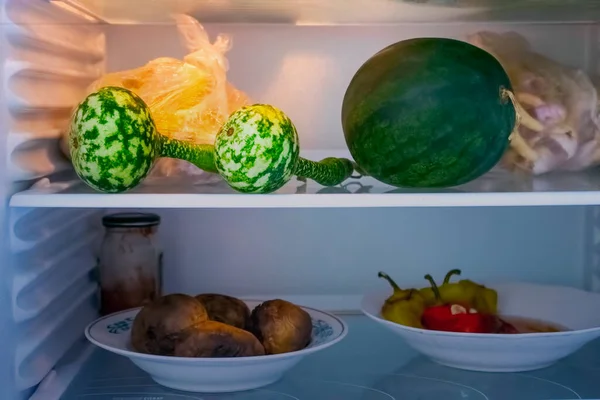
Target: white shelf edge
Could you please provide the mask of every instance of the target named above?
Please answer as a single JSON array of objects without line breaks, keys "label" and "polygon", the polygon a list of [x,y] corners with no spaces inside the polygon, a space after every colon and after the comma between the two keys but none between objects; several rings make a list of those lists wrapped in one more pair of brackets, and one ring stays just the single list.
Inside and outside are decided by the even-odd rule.
[{"label": "white shelf edge", "polygon": [[[196,178],[183,176],[168,178],[151,178],[129,192],[114,194],[100,193],[88,187],[74,175],[70,181],[52,182],[48,179],[39,180],[29,189],[11,196],[9,207],[72,208],[154,208],[201,209],[213,208],[230,209],[261,208],[346,208],[421,207],[495,207],[528,206],[577,206],[600,205],[600,168],[573,173],[556,173],[534,177],[507,171],[496,167],[482,177],[459,187],[427,190],[399,189],[379,182],[371,177],[349,179],[338,187],[326,188],[311,181],[303,183],[294,178],[274,194],[244,194],[236,192],[220,180],[210,179],[204,184],[194,184]],[[319,160],[330,156],[351,158],[349,151],[336,149],[322,150],[303,151],[302,156],[308,159]]]},{"label": "white shelf edge", "polygon": [[61,194],[41,195],[25,192],[16,194],[10,199],[9,207],[94,208],[177,208],[181,209],[196,208],[370,208],[393,207],[491,207],[514,206],[569,206],[600,205],[600,190],[584,192],[533,192],[499,193],[424,193],[366,194],[281,194],[259,195],[229,194],[148,194],[142,193],[120,194],[95,194],[91,196],[83,194]]}]

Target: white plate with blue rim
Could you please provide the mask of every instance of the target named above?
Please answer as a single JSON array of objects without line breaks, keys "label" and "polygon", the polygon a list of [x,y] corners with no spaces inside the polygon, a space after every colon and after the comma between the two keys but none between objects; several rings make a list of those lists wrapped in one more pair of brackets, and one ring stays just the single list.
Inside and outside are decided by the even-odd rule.
[{"label": "white plate with blue rim", "polygon": [[[311,340],[306,348],[296,351],[282,354],[246,357],[216,358],[194,358],[152,355],[137,352],[131,347],[130,333],[134,318],[142,308],[137,308],[115,313],[98,319],[86,327],[85,332],[87,339],[95,345],[113,353],[129,358],[134,364],[149,374],[154,381],[163,386],[184,391],[208,393],[234,392],[254,389],[272,384],[277,381],[307,355],[323,350],[339,342],[347,335],[348,329],[346,323],[339,318],[326,312],[307,307],[299,306],[311,316],[313,328]],[[251,310],[263,301],[244,300]]]}]

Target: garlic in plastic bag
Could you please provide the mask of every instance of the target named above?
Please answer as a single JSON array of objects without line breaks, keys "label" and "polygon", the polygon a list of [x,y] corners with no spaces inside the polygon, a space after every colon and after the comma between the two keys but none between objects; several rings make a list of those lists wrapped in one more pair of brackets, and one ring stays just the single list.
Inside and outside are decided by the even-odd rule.
[{"label": "garlic in plastic bag", "polygon": [[479,32],[468,36],[468,41],[494,55],[504,67],[510,78],[519,104],[518,111],[521,117],[520,127],[513,137],[510,148],[500,164],[510,169],[517,169],[536,175],[558,170],[569,171],[581,170],[600,163],[600,131],[598,121],[598,102],[596,89],[589,78],[583,71],[564,66],[533,51],[525,38],[517,33],[511,32],[502,34],[489,32]]}]

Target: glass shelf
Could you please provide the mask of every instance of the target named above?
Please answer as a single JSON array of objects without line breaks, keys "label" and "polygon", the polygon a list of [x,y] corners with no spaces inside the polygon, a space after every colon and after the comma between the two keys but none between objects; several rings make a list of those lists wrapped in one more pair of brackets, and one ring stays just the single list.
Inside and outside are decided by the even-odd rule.
[{"label": "glass shelf", "polygon": [[596,0],[330,0],[326,1],[316,0],[178,0],[51,0],[56,4],[78,10],[99,20],[115,24],[171,23],[170,15],[174,13],[185,13],[193,16],[203,23],[215,22],[220,23],[277,23],[307,25],[371,24],[411,22],[435,22],[446,21],[453,22],[498,20],[503,21],[584,21],[597,20],[600,16],[600,2]]},{"label": "glass shelf", "polygon": [[88,399],[92,400],[137,399],[148,398],[164,400],[281,400],[300,399],[323,400],[391,400],[395,399],[446,400],[491,400],[495,399],[528,400],[564,399],[600,399],[600,386],[597,382],[600,369],[600,341],[593,342],[572,356],[549,368],[525,373],[510,373],[496,374],[465,371],[444,367],[427,360],[407,347],[399,337],[362,316],[342,316],[349,323],[349,333],[346,339],[335,346],[307,357],[280,381],[273,385],[261,389],[239,393],[212,395],[176,391],[156,385],[149,376],[132,364],[129,360],[97,349],[60,400]]},{"label": "glass shelf", "polygon": [[[13,195],[10,201],[11,207],[123,208],[261,208],[362,207],[461,207],[484,206],[539,206],[562,205],[600,205],[600,168],[576,173],[554,173],[536,177],[526,176],[497,169],[476,180],[464,185],[448,189],[420,190],[401,189],[383,184],[371,178],[349,179],[343,185],[335,187],[324,187],[312,181],[302,182],[294,178],[278,191],[268,195],[242,194],[233,190],[217,177],[210,184],[194,185],[184,178],[148,180],[130,192],[119,194],[105,194],[97,192],[83,184],[75,175],[71,180],[52,182],[45,178],[29,189]],[[303,153],[306,158],[321,159],[324,154],[342,157],[349,157],[343,152],[331,152],[316,151]]]}]

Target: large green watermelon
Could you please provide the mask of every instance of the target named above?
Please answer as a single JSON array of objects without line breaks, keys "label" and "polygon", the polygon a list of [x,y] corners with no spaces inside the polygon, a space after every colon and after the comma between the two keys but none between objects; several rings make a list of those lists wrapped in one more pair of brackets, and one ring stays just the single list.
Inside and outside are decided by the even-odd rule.
[{"label": "large green watermelon", "polygon": [[494,57],[480,48],[461,41],[437,38],[419,38],[399,42],[381,50],[360,67],[347,88],[342,107],[342,123],[347,145],[358,166],[368,174],[385,183],[400,187],[447,187],[466,183],[484,174],[497,164],[507,147],[516,123],[516,110],[510,98],[512,89],[508,75]]}]

